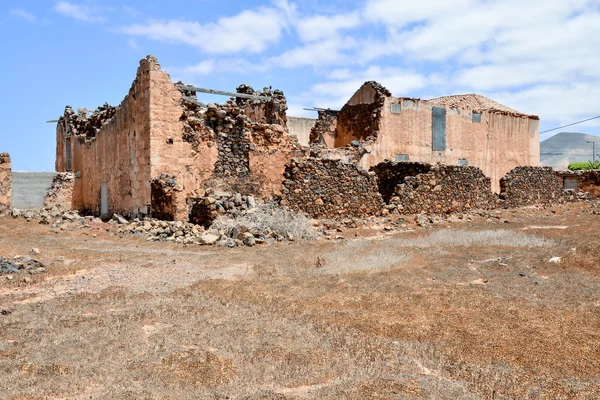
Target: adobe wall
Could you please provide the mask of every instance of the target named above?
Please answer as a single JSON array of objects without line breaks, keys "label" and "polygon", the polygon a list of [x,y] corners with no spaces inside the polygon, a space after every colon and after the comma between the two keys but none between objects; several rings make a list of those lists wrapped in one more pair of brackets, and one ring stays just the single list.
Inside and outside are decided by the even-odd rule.
[{"label": "adobe wall", "polygon": [[11,210],[12,196],[12,178],[11,161],[9,153],[0,153],[0,213]]},{"label": "adobe wall", "polygon": [[[153,190],[152,201],[154,207],[153,215],[160,215],[164,219],[187,220],[191,206],[190,199],[202,196],[206,189],[235,192],[266,198],[279,193],[286,163],[294,154],[299,155],[300,149],[296,140],[288,136],[285,128],[287,103],[282,91],[266,89],[259,93],[246,85],[240,85],[237,92],[272,97],[273,101],[242,99],[229,100],[223,105],[213,104],[203,107],[181,100],[181,90],[172,83],[168,74],[160,69],[159,63],[154,63],[151,72],[151,88],[150,117],[152,122],[151,137]],[[171,186],[161,183],[161,176],[167,176],[175,183]],[[173,204],[166,204],[168,198]]]},{"label": "adobe wall", "polygon": [[150,214],[150,183],[151,177],[150,154],[150,73],[153,63],[151,57],[140,61],[136,77],[128,93],[112,116],[107,115],[100,122],[100,127],[90,124],[88,129],[82,132],[74,132],[76,138],[73,142],[73,170],[76,174],[73,191],[73,204],[75,208],[82,209],[97,215],[101,213],[101,186],[106,183],[108,190],[108,205],[109,213],[119,213],[130,217]]},{"label": "adobe wall", "polygon": [[[499,192],[499,179],[509,171],[519,165],[539,165],[539,120],[489,112],[482,112],[480,123],[472,122],[472,111],[455,108],[446,108],[446,141],[447,147],[445,151],[432,151],[432,105],[417,99],[399,99],[387,97],[381,111],[380,131],[376,141],[371,144],[371,152],[363,158],[361,165],[367,169],[386,159],[394,160],[397,154],[408,154],[410,161],[456,165],[459,159],[467,159],[469,165],[479,167],[491,180],[494,192]],[[391,104],[400,104],[401,113],[391,113]]]},{"label": "adobe wall", "polygon": [[[463,166],[406,162],[395,163],[387,161],[373,167],[372,170],[377,174],[380,191],[388,204],[386,208],[389,212],[404,214],[415,214],[422,213],[439,214],[457,212],[465,212],[472,209],[489,209],[495,207],[495,197],[491,190],[490,178],[486,177],[479,168],[471,166]],[[393,187],[393,194],[389,193]]]},{"label": "adobe wall", "polygon": [[347,164],[337,160],[328,160],[309,157],[301,160],[293,159],[286,165],[281,200],[281,205],[289,207],[297,211],[302,211],[315,218],[326,218],[337,219],[353,217],[363,218],[367,216],[378,214],[383,206],[383,202],[381,196],[377,190],[377,183],[374,174],[369,173],[355,164]]},{"label": "adobe wall", "polygon": [[576,178],[578,182],[578,191],[588,193],[592,199],[596,199],[600,198],[600,170],[589,170],[585,171],[555,171],[560,180],[563,182],[563,188],[564,186],[564,179],[568,177]]},{"label": "adobe wall", "polygon": [[499,196],[501,201],[501,206],[508,208],[527,206],[531,205],[561,203],[567,201],[567,196],[563,188],[562,179],[558,177],[551,167],[520,166],[513,169],[505,176],[501,179],[500,184],[501,191]]}]

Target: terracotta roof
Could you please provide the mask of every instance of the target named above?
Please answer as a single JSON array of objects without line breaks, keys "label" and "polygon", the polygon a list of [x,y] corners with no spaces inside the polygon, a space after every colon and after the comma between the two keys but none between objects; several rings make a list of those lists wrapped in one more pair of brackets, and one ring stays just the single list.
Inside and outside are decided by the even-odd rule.
[{"label": "terracotta roof", "polygon": [[472,93],[471,94],[444,96],[424,101],[437,106],[439,106],[459,108],[472,110],[478,112],[496,112],[518,116],[523,116],[537,119],[539,117],[526,114],[517,111],[479,94]]}]

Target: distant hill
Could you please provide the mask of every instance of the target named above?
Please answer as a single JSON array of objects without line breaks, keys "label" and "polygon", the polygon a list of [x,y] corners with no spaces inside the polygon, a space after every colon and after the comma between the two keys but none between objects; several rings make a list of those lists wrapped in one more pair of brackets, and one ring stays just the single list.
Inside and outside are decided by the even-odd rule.
[{"label": "distant hill", "polygon": [[592,145],[586,141],[596,141],[596,158],[600,152],[600,136],[587,135],[582,133],[570,132],[562,132],[545,140],[540,143],[540,152],[541,164],[544,166],[550,166],[557,170],[566,170],[569,163],[583,161],[587,161],[592,159]]}]

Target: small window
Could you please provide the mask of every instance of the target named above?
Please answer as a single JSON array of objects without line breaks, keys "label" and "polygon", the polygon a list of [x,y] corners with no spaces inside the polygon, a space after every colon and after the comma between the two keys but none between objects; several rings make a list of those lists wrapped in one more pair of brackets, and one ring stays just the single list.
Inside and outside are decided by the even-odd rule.
[{"label": "small window", "polygon": [[407,161],[409,161],[409,155],[407,154],[397,154],[395,158],[396,162]]},{"label": "small window", "polygon": [[467,166],[469,164],[468,159],[463,158],[459,158],[458,161],[458,165],[465,166]]},{"label": "small window", "polygon": [[391,104],[391,113],[400,113],[401,111],[401,105],[399,104]]},{"label": "small window", "polygon": [[479,123],[481,123],[481,113],[475,112],[473,112],[472,115],[472,122]]},{"label": "small window", "polygon": [[446,151],[446,109],[441,107],[435,107],[435,105],[432,109],[432,151]]}]

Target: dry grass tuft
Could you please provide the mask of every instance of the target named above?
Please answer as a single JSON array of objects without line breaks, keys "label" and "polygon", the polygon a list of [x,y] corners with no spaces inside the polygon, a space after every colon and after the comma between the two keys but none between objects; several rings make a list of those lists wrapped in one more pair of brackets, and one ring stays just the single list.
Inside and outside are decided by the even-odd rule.
[{"label": "dry grass tuft", "polygon": [[527,247],[546,247],[555,243],[550,240],[518,232],[507,230],[485,230],[475,231],[446,229],[434,232],[427,237],[412,239],[394,239],[395,244],[408,247],[428,248],[433,247],[484,246]]},{"label": "dry grass tuft", "polygon": [[336,246],[335,250],[325,255],[322,260],[322,267],[319,272],[325,274],[332,274],[359,271],[378,271],[383,270],[406,263],[410,258],[405,254],[392,246],[388,246],[387,241],[375,241],[355,240]]}]

